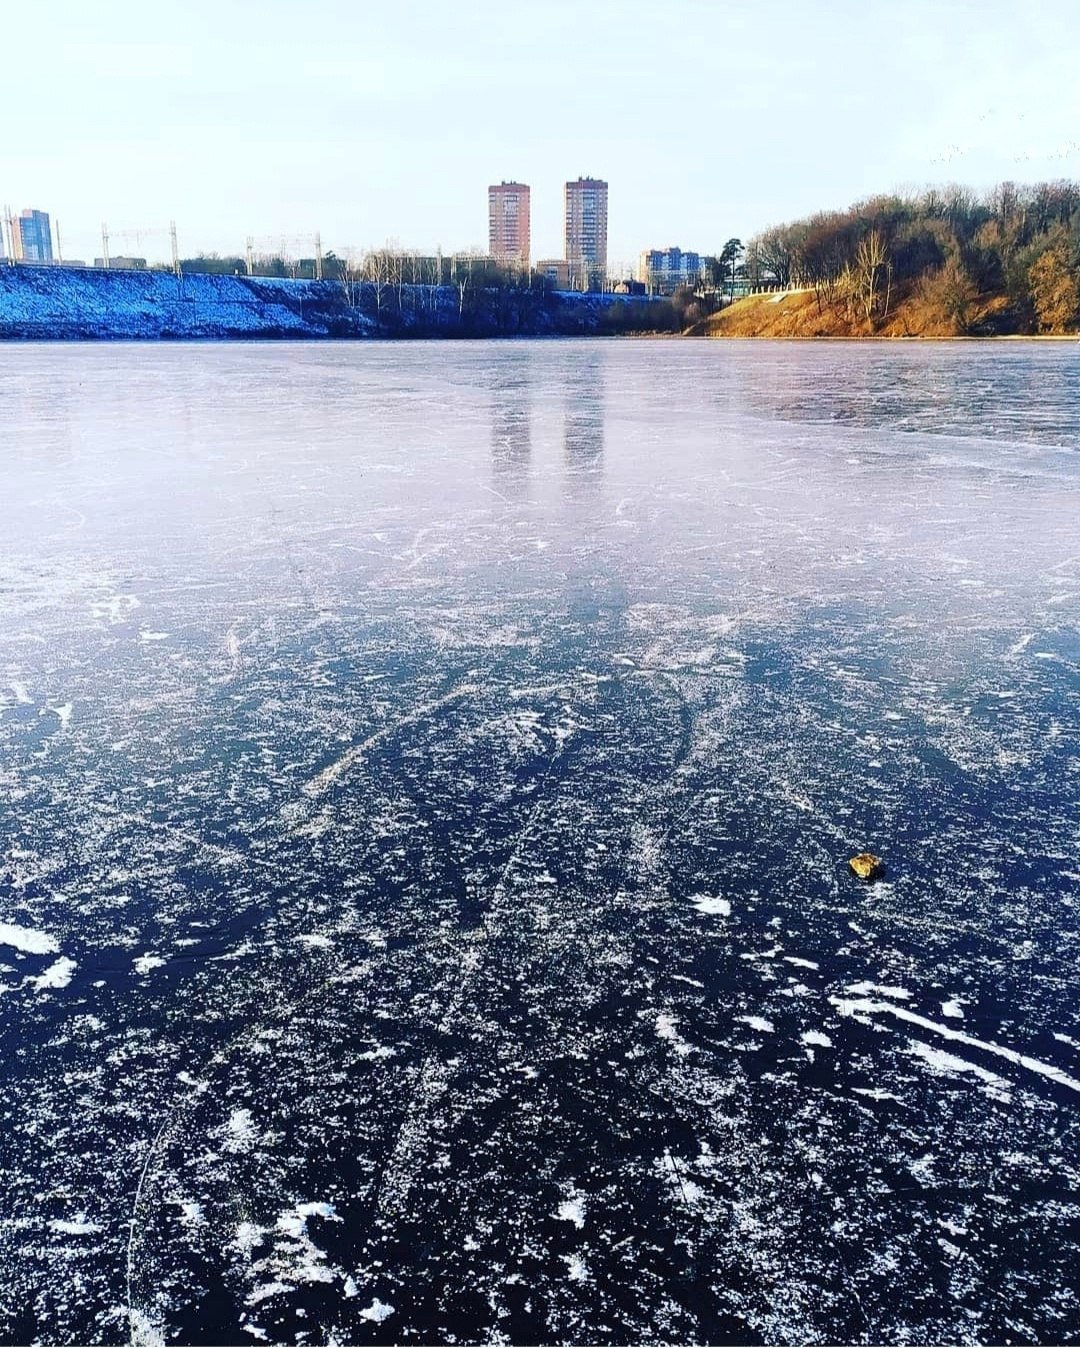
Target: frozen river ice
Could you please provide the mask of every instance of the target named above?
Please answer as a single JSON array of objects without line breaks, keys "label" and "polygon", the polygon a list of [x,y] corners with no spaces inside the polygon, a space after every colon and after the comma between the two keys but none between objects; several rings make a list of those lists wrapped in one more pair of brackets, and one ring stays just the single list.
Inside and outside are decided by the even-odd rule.
[{"label": "frozen river ice", "polygon": [[[1077,1342],[1080,1337],[1079,685],[1080,366],[1075,345],[630,343],[5,348],[0,370],[0,1328],[3,1342]],[[862,885],[845,862],[866,847],[886,856],[886,879]]]}]

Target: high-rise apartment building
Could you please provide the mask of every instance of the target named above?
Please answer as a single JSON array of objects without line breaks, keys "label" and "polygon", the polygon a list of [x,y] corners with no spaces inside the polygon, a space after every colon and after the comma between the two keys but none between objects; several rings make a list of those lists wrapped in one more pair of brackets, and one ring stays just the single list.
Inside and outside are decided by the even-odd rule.
[{"label": "high-rise apartment building", "polygon": [[53,258],[50,218],[48,213],[28,208],[12,220],[11,239],[14,259],[28,262],[51,262]]},{"label": "high-rise apartment building", "polygon": [[496,259],[528,266],[530,254],[530,190],[528,186],[514,182],[503,182],[488,188],[489,214],[489,251]]},{"label": "high-rise apartment building", "polygon": [[567,182],[564,189],[565,221],[565,258],[570,263],[583,264],[600,272],[607,269],[607,231],[608,185],[605,181],[580,177],[576,182]]}]

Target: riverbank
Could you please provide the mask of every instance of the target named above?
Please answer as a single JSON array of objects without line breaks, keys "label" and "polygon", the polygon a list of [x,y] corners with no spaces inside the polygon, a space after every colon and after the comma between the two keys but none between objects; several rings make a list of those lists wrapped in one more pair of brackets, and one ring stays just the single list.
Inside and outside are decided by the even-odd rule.
[{"label": "riverbank", "polygon": [[854,313],[846,303],[808,289],[751,295],[712,315],[690,329],[688,335],[743,338],[881,338],[1031,337],[1029,319],[1016,311],[1004,294],[991,293],[972,298],[964,313],[949,312],[929,301],[915,289],[897,292],[886,314],[876,315],[871,322],[862,314]]},{"label": "riverbank", "polygon": [[668,321],[663,303],[625,296],[564,293],[525,289],[472,289],[468,286],[396,286],[202,274],[173,275],[169,272],[105,270],[66,267],[0,266],[0,340],[160,340],[353,339],[399,337],[475,337],[596,335],[654,330]]}]

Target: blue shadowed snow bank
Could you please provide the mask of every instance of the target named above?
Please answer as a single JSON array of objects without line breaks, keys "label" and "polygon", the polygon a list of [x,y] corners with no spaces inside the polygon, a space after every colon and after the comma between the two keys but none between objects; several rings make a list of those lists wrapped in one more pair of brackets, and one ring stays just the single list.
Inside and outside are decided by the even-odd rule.
[{"label": "blue shadowed snow bank", "polygon": [[195,273],[178,278],[169,272],[0,265],[0,340],[339,338],[413,336],[569,335],[648,326],[625,318],[631,313],[623,296],[550,294],[528,291],[478,291],[463,299],[456,287],[354,285],[349,296],[341,283]]},{"label": "blue shadowed snow bank", "polygon": [[341,287],[335,283],[196,274],[177,277],[165,272],[0,266],[0,337],[11,339],[63,338],[168,339],[283,337],[341,337],[371,335],[377,330],[374,320],[348,306]]}]

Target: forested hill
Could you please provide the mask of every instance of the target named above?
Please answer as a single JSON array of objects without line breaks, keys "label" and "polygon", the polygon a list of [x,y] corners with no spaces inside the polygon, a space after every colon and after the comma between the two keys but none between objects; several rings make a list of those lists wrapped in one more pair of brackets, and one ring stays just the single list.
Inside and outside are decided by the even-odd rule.
[{"label": "forested hill", "polygon": [[767,230],[749,243],[743,271],[753,285],[801,289],[802,296],[749,298],[705,321],[700,330],[721,335],[835,335],[938,336],[1070,333],[1080,327],[1080,183],[1062,181],[1023,186],[1006,182],[983,196],[960,186],[927,190],[919,194],[875,197],[844,210],[824,212]]}]

